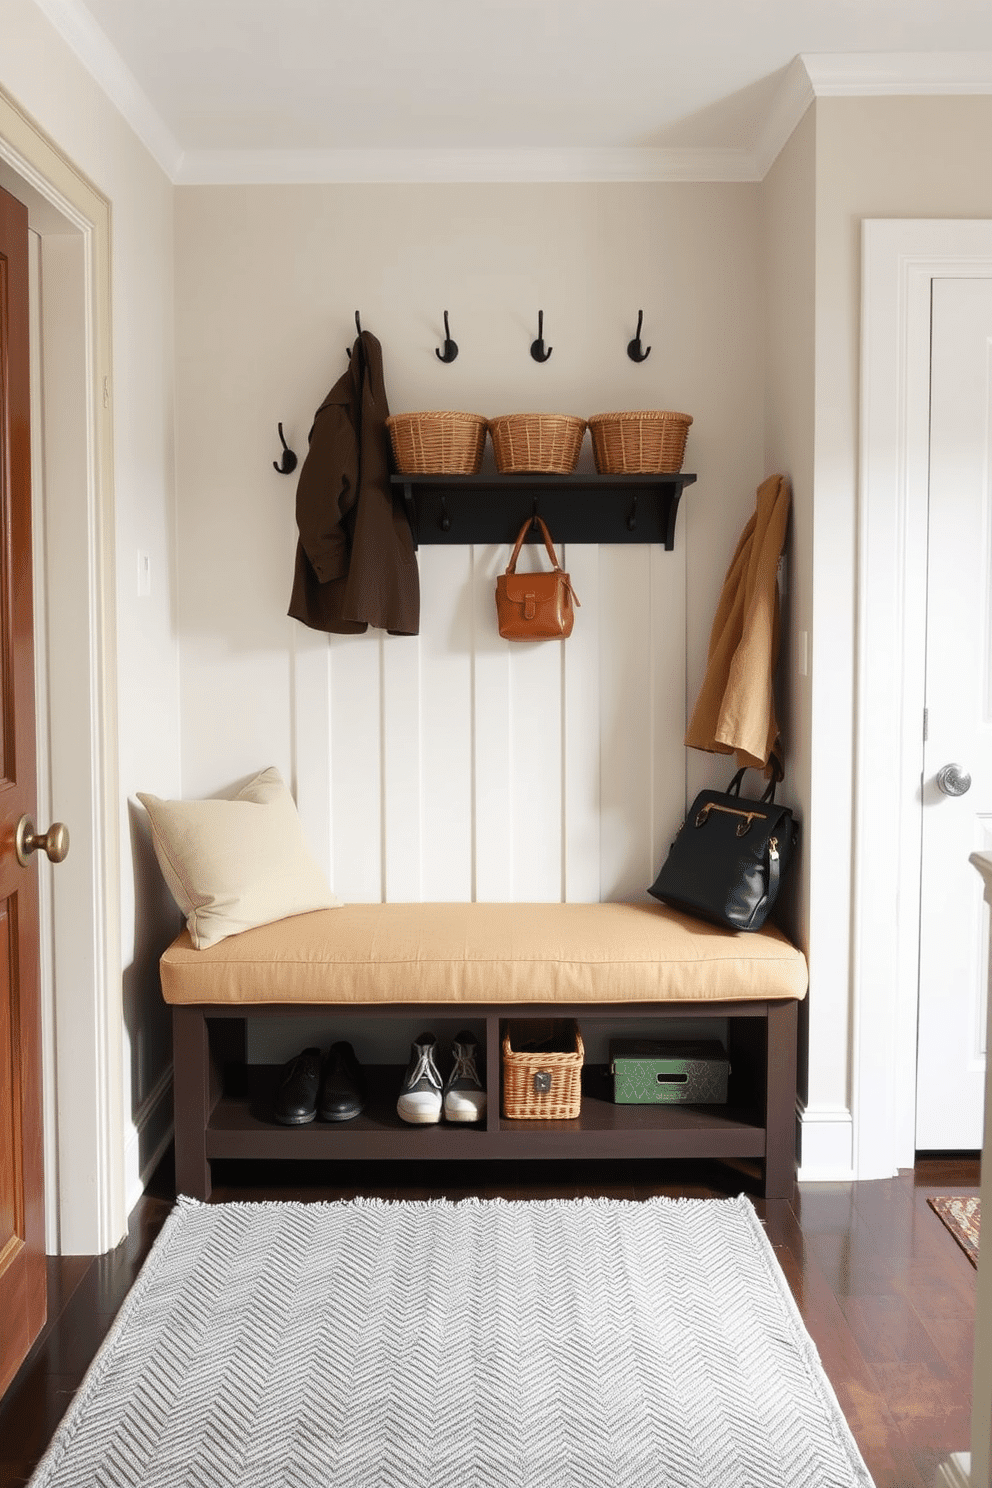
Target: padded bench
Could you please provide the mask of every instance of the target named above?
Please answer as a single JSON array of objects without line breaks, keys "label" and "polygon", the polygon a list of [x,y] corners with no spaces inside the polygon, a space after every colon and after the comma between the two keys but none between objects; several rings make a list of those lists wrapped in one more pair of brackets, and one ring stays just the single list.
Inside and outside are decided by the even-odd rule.
[{"label": "padded bench", "polygon": [[[723,931],[653,902],[642,904],[359,904],[308,913],[252,929],[197,951],[185,930],[161,957],[162,994],[173,1009],[178,1191],[209,1198],[212,1161],[224,1158],[559,1158],[684,1157],[759,1160],[767,1197],[791,1197],[795,1183],[797,1005],[808,989],[806,958],[773,926],[748,934]],[[490,1096],[486,1122],[476,1127],[406,1127],[394,1112],[400,1070],[369,1068],[371,1097],[364,1113],[349,1123],[280,1128],[268,1115],[277,1068],[246,1065],[246,1019],[327,1018],[325,1045],[334,1040],[334,1019],[414,1017],[425,1026],[481,1024]],[[599,1071],[590,1070],[580,1116],[570,1121],[511,1121],[502,1116],[498,1099],[501,1035],[504,1022],[553,1016],[619,1030],[624,1020],[657,1020],[659,1037],[670,1021],[725,1020],[732,1083],[727,1106],[616,1106]]]}]

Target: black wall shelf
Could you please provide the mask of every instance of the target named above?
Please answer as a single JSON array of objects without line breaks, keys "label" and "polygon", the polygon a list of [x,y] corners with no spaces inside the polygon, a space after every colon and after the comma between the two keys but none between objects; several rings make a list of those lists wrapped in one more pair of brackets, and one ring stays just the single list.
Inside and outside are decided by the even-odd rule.
[{"label": "black wall shelf", "polygon": [[[393,475],[390,480],[402,493],[415,544],[513,544],[523,523],[536,513],[544,519],[556,543],[659,543],[667,550],[673,550],[677,509],[683,488],[696,481],[696,474],[681,473],[662,475],[511,475],[485,474],[470,476]],[[528,541],[540,539],[536,526],[528,535]]]}]

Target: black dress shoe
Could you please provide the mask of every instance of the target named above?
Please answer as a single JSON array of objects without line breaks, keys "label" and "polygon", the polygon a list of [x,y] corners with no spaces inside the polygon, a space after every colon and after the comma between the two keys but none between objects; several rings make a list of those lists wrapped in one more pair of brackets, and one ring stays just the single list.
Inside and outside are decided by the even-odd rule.
[{"label": "black dress shoe", "polygon": [[367,1096],[365,1076],[350,1043],[341,1041],[331,1046],[320,1087],[317,1109],[320,1119],[326,1121],[344,1121],[352,1119],[363,1110]]},{"label": "black dress shoe", "polygon": [[279,1124],[290,1125],[306,1124],[315,1120],[321,1071],[320,1049],[316,1048],[307,1048],[285,1064],[281,1073],[274,1104],[274,1118]]}]

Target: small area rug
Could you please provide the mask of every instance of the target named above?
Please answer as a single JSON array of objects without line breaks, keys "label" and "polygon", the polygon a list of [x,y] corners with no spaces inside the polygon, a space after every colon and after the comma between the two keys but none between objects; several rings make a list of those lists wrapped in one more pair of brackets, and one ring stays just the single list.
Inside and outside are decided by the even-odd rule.
[{"label": "small area rug", "polygon": [[980,1237],[980,1198],[976,1196],[941,1196],[928,1199],[930,1205],[973,1264],[977,1269]]},{"label": "small area rug", "polygon": [[217,1488],[524,1488],[870,1488],[871,1481],[751,1203],[732,1200],[387,1202],[203,1205],[182,1199],[173,1212],[32,1482],[36,1487],[196,1484]]}]

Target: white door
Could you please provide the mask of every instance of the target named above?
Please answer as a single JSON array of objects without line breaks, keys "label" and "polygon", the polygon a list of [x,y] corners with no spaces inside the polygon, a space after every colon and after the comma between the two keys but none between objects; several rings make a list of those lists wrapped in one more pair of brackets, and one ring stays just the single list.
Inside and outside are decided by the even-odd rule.
[{"label": "white door", "polygon": [[927,725],[922,788],[922,864],[916,1144],[918,1150],[979,1150],[982,1144],[985,1053],[985,1015],[989,935],[981,881],[967,860],[971,851],[992,851],[992,280],[957,278],[933,280],[926,686]]}]

